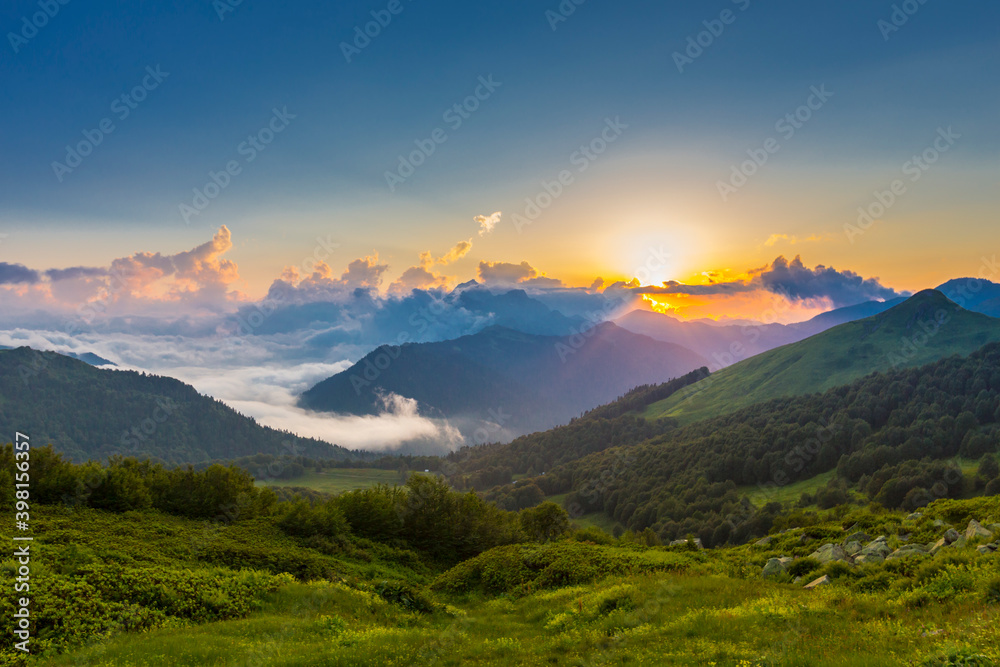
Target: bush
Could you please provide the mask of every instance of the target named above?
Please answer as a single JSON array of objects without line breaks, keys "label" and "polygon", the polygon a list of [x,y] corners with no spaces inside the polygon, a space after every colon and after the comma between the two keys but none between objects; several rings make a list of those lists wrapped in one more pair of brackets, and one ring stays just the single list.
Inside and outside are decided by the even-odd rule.
[{"label": "bush", "polygon": [[435,609],[435,603],[421,590],[405,582],[395,581],[383,581],[375,586],[374,592],[388,602],[399,605],[408,610],[423,613],[432,613]]},{"label": "bush", "polygon": [[812,573],[818,571],[822,566],[820,562],[814,558],[806,557],[794,561],[787,569],[788,574],[794,578]]}]

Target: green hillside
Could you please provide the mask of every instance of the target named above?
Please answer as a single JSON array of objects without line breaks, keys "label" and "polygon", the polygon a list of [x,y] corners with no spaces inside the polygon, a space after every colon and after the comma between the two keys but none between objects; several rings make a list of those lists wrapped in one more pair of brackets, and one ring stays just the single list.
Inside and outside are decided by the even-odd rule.
[{"label": "green hillside", "polygon": [[745,407],[771,399],[809,394],[848,384],[873,372],[924,365],[954,354],[968,355],[990,342],[1000,341],[1000,320],[962,309],[939,292],[928,290],[919,293],[898,306],[872,317],[844,324],[802,341],[769,351],[724,369],[685,391],[649,406],[643,414],[648,418],[674,417],[683,423],[734,412]]},{"label": "green hillside", "polygon": [[116,455],[150,458],[176,464],[200,463],[260,454],[307,456],[326,459],[361,458],[356,454],[338,446],[265,427],[218,401],[175,379],[131,371],[100,369],[63,355],[24,347],[0,352],[0,421],[8,428],[29,434],[33,445],[53,444],[58,451],[75,460],[104,459]]}]

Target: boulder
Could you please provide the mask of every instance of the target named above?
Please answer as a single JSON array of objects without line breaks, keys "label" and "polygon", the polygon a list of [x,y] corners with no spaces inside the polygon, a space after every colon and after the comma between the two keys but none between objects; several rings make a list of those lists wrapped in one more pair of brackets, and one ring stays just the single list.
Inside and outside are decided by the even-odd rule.
[{"label": "boulder", "polygon": [[852,542],[856,542],[864,544],[872,540],[871,536],[863,532],[858,531],[850,535],[844,540],[844,545],[848,544]]},{"label": "boulder", "polygon": [[985,528],[977,521],[973,519],[970,522],[966,530],[965,536],[967,540],[970,540],[979,538],[992,539],[993,537],[993,533]]},{"label": "boulder", "polygon": [[950,529],[944,533],[943,538],[947,544],[951,544],[958,540],[961,535],[954,529]]},{"label": "boulder", "polygon": [[963,548],[967,545],[968,541],[964,535],[950,545],[954,548],[959,549]]},{"label": "boulder", "polygon": [[883,559],[890,554],[892,550],[887,544],[887,540],[883,535],[862,548],[861,554],[866,556],[871,555],[880,555]]},{"label": "boulder", "polygon": [[844,545],[844,550],[848,556],[855,556],[861,553],[863,546],[857,541],[850,541]]},{"label": "boulder", "polygon": [[915,512],[910,514],[906,517],[906,520],[911,521],[915,521],[923,517],[923,514],[919,512]]},{"label": "boulder", "polygon": [[783,574],[787,571],[785,567],[778,558],[770,558],[763,568],[762,575],[765,579]]},{"label": "boulder", "polygon": [[822,586],[827,585],[831,583],[831,579],[827,574],[821,577],[804,586],[805,589],[813,589]]},{"label": "boulder", "polygon": [[985,545],[981,545],[977,547],[977,551],[981,554],[990,554],[995,552],[997,548],[994,544],[987,544]]},{"label": "boulder", "polygon": [[763,547],[768,546],[771,542],[771,536],[766,536],[755,542],[755,546]]},{"label": "boulder", "polygon": [[932,555],[938,553],[942,549],[950,545],[946,538],[943,537],[929,547],[929,550]]},{"label": "boulder", "polygon": [[863,554],[855,557],[854,562],[855,565],[871,564],[878,564],[884,562],[884,558],[880,553],[875,552],[868,554]]},{"label": "boulder", "polygon": [[946,525],[945,522],[940,519],[935,519],[933,523],[933,526],[937,528],[943,527]]},{"label": "boulder", "polygon": [[986,529],[995,534],[1000,534],[1000,523],[991,523],[986,526]]},{"label": "boulder", "polygon": [[905,545],[890,554],[886,558],[887,560],[894,559],[906,558],[918,555],[923,555],[928,553],[927,547],[922,545],[913,544],[909,545]]},{"label": "boulder", "polygon": [[837,544],[825,544],[809,556],[815,559],[822,563],[827,563],[835,561],[845,561],[847,556],[845,550]]},{"label": "boulder", "polygon": [[779,557],[778,560],[786,569],[796,560],[792,557]]}]

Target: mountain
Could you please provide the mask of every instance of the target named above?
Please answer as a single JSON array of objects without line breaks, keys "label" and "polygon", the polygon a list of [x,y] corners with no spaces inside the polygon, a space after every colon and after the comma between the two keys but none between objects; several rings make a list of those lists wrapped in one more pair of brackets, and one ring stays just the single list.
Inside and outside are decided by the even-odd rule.
[{"label": "mountain", "polygon": [[632,332],[646,335],[658,340],[675,343],[691,349],[712,362],[714,367],[720,368],[780,346],[799,341],[838,325],[878,314],[903,302],[905,297],[885,302],[873,301],[833,310],[819,315],[807,321],[788,325],[751,323],[724,324],[702,320],[683,321],[668,315],[649,311],[635,310],[615,320],[618,325]]},{"label": "mountain", "polygon": [[[78,353],[72,352],[61,352],[60,354],[83,362],[93,366],[117,366],[112,362],[91,352]],[[0,351],[5,350],[12,350],[16,348],[10,346],[0,345]]]},{"label": "mountain", "polygon": [[802,341],[772,350],[724,369],[686,391],[650,406],[646,413],[648,417],[672,416],[685,422],[732,412],[740,408],[773,398],[806,394],[845,384],[875,371],[926,364],[953,354],[968,355],[987,343],[1000,340],[1000,320],[965,310],[934,289],[919,293],[884,312],[868,318],[840,325]]},{"label": "mountain", "polygon": [[455,340],[379,347],[349,369],[319,383],[302,395],[300,405],[312,410],[365,415],[384,411],[388,394],[415,400],[422,415],[490,422],[515,435],[561,424],[589,409],[610,401],[638,385],[660,383],[706,365],[702,357],[682,347],[635,334],[610,323],[602,323],[573,336],[537,336],[497,326]]},{"label": "mountain", "polygon": [[[737,543],[768,530],[768,505],[773,501],[831,508],[857,498],[911,511],[939,498],[969,496],[997,475],[995,468],[977,483],[975,473],[958,465],[957,458],[972,462],[997,452],[1000,423],[1000,343],[991,343],[965,356],[951,356],[921,367],[901,368],[875,373],[822,393],[770,400],[729,414],[665,430],[645,442],[606,448],[546,470],[547,474],[492,489],[485,497],[507,505],[534,484],[547,496],[563,496],[566,507],[581,512],[603,512],[609,519],[637,532],[650,528],[666,541],[694,533],[709,547],[731,540]],[[505,444],[491,452],[490,465],[512,469],[525,453]],[[882,327],[891,328],[899,315],[914,315],[924,303],[940,307],[945,297],[922,294],[911,307],[882,320]]]},{"label": "mountain", "polygon": [[788,327],[803,334],[803,338],[816,334],[838,325],[859,320],[882,313],[906,301],[908,297],[901,297],[886,301],[871,301],[829,311],[804,322],[788,325]]},{"label": "mountain", "polygon": [[950,299],[968,310],[988,315],[992,317],[1000,317],[1000,285],[985,279],[963,278],[949,281],[936,288]]},{"label": "mountain", "polygon": [[116,454],[161,460],[170,463],[195,463],[265,453],[278,455],[293,454],[319,458],[351,458],[353,454],[343,448],[264,427],[216,400],[198,393],[194,388],[175,379],[126,371],[99,369],[63,355],[24,347],[0,352],[0,422],[10,434],[15,430],[30,436],[32,445],[53,444],[56,450],[77,461],[103,459]]}]

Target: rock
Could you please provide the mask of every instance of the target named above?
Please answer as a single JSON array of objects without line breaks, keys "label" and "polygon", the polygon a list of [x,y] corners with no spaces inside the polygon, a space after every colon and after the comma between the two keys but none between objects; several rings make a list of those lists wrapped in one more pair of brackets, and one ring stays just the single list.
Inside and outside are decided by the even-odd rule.
[{"label": "rock", "polygon": [[816,551],[812,553],[810,557],[815,559],[822,563],[826,563],[836,561],[842,561],[846,560],[847,555],[843,548],[835,544],[825,544]]},{"label": "rock", "polygon": [[795,559],[792,557],[778,557],[778,561],[786,568],[793,563]]},{"label": "rock", "polygon": [[914,545],[906,545],[901,547],[887,556],[886,560],[912,557],[916,555],[922,555],[928,553],[927,548],[922,545],[912,544]]},{"label": "rock", "polygon": [[854,560],[854,565],[873,564],[878,564],[884,562],[884,558],[880,553],[875,552],[868,554],[864,554],[857,556]]},{"label": "rock", "polygon": [[915,521],[923,517],[923,514],[919,512],[914,512],[907,516],[905,520],[911,521]]},{"label": "rock", "polygon": [[959,539],[950,545],[954,548],[959,549],[963,548],[967,546],[968,541],[964,536],[960,536]]},{"label": "rock", "polygon": [[943,538],[947,544],[951,544],[958,540],[961,535],[954,529],[950,529],[944,533]]},{"label": "rock", "polygon": [[844,545],[844,550],[848,556],[855,556],[859,554],[862,550],[862,545],[857,541],[851,541]]},{"label": "rock", "polygon": [[853,542],[857,542],[861,544],[864,544],[872,540],[871,536],[863,532],[855,532],[847,537],[843,542],[845,545]]},{"label": "rock", "polygon": [[861,554],[866,556],[873,555],[878,555],[883,559],[890,554],[892,550],[888,545],[885,537],[881,536],[868,544],[862,549]]},{"label": "rock", "polygon": [[936,519],[933,523],[933,526],[937,528],[943,527],[946,525],[945,522],[940,519]]},{"label": "rock", "polygon": [[766,536],[755,542],[755,546],[765,547],[769,545],[771,541],[771,537]]},{"label": "rock", "polygon": [[970,540],[979,538],[992,539],[993,533],[985,528],[977,521],[973,519],[970,522],[966,530],[965,536],[967,540]]},{"label": "rock", "polygon": [[801,583],[804,579],[803,575],[798,577],[797,576],[793,582],[793,583],[797,585]]},{"label": "rock", "polygon": [[785,565],[781,563],[780,559],[771,557],[765,565],[762,571],[762,575],[764,578],[768,578],[784,574],[786,571]]},{"label": "rock", "polygon": [[996,551],[996,546],[992,544],[985,545],[981,545],[977,547],[977,551],[981,554],[988,554],[992,553]]},{"label": "rock", "polygon": [[813,589],[822,586],[827,585],[831,583],[831,578],[827,575],[825,575],[804,586],[805,589]]},{"label": "rock", "polygon": [[943,537],[929,547],[929,551],[932,555],[938,553],[942,549],[950,545],[950,543]]},{"label": "rock", "polygon": [[1000,533],[1000,523],[991,523],[986,526],[987,530],[991,531],[992,533],[996,534]]}]

